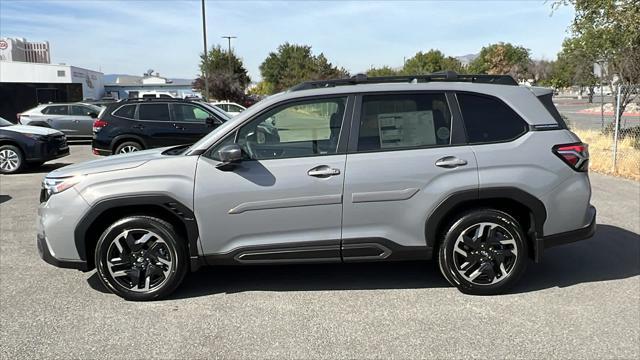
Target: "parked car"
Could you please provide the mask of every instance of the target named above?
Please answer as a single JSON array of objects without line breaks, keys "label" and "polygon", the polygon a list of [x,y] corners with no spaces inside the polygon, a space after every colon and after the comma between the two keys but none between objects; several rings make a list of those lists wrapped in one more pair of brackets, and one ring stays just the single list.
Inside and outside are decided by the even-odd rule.
[{"label": "parked car", "polygon": [[237,115],[243,111],[247,109],[246,108],[236,103],[230,102],[213,102],[210,104],[219,108],[224,111],[232,117]]},{"label": "parked car", "polygon": [[61,131],[71,140],[80,139],[88,139],[92,137],[92,126],[94,121],[101,109],[101,107],[86,103],[53,103],[51,104],[42,104],[19,114],[18,119],[20,124],[34,126],[46,127]]},{"label": "parked car", "polygon": [[28,166],[34,167],[39,166],[45,162],[69,155],[69,150],[64,133],[55,130],[39,127],[14,124],[5,119],[0,118],[0,174],[9,174],[16,173]]},{"label": "parked car", "polygon": [[[179,286],[186,274],[202,265],[235,265],[437,259],[444,278],[467,294],[496,294],[506,292],[522,275],[530,258],[538,263],[548,248],[593,236],[597,211],[590,204],[587,145],[568,129],[551,101],[552,90],[519,86],[510,76],[444,74],[383,78],[360,76],[349,79],[305,83],[263,101],[219,127],[192,146],[152,150],[69,166],[49,173],[44,181],[39,211],[37,241],[42,258],[53,265],[86,271],[96,268],[102,282],[111,291],[128,300],[150,300],[166,296]],[[271,139],[259,136],[261,125],[277,127],[279,137]]]},{"label": "parked car", "polygon": [[170,99],[151,98],[147,99],[128,99],[107,105],[93,124],[93,137],[92,146],[94,154],[101,155],[111,155],[167,146],[183,144],[192,144],[229,119],[228,115],[219,109],[203,102],[183,99]]}]

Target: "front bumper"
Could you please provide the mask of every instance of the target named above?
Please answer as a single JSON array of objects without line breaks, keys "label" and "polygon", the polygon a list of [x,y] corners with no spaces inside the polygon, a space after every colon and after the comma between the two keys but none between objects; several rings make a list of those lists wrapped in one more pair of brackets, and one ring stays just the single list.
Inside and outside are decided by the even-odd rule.
[{"label": "front bumper", "polygon": [[37,247],[41,258],[46,262],[56,267],[74,269],[80,270],[85,272],[89,271],[88,266],[86,261],[78,260],[70,260],[58,259],[53,256],[47,244],[46,239],[44,235],[38,234],[37,237]]},{"label": "front bumper", "polygon": [[591,238],[595,233],[597,225],[596,224],[596,211],[595,207],[591,206],[589,208],[589,213],[591,213],[591,220],[588,226],[579,229],[547,236],[537,239],[535,253],[535,261],[538,262],[541,260],[544,250],[553,247]]},{"label": "front bumper", "polygon": [[37,141],[30,145],[26,150],[26,160],[29,162],[44,162],[67,156],[69,153],[69,149],[65,136],[56,136],[44,141]]}]

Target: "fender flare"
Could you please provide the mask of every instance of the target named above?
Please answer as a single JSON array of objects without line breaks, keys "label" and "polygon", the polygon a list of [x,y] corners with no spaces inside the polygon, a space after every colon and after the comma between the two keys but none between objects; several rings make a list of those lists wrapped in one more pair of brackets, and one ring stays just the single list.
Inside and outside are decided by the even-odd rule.
[{"label": "fender flare", "polygon": [[129,140],[131,141],[135,141],[141,144],[144,148],[144,149],[148,149],[149,147],[147,145],[145,140],[141,136],[132,134],[122,134],[115,137],[111,140],[110,146],[110,150],[115,153],[115,145],[120,142]]},{"label": "fender flare", "polygon": [[129,206],[158,206],[171,213],[183,224],[186,230],[188,251],[191,262],[191,269],[194,270],[200,266],[200,256],[198,250],[198,241],[199,235],[197,222],[194,214],[192,210],[180,202],[169,196],[162,194],[148,194],[146,195],[133,195],[112,197],[100,200],[94,204],[78,223],[74,231],[74,240],[80,259],[84,261],[89,261],[87,251],[87,241],[86,236],[90,228],[100,216],[111,209]]},{"label": "fender flare", "polygon": [[443,220],[459,205],[465,202],[480,200],[503,199],[514,201],[526,207],[530,211],[532,224],[532,229],[524,229],[532,239],[536,258],[540,252],[538,240],[543,237],[543,227],[546,220],[547,214],[545,206],[539,199],[527,192],[518,188],[512,187],[491,187],[493,188],[473,189],[456,192],[450,195],[441,202],[430,215],[426,222],[425,233],[428,248],[435,248],[438,238],[437,231]]}]

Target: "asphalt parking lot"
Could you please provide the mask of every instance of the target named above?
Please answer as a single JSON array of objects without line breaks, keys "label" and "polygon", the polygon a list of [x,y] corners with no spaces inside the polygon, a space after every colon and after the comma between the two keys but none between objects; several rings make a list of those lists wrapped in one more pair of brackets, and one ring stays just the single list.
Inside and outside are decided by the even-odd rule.
[{"label": "asphalt parking lot", "polygon": [[146,303],[127,302],[106,292],[93,272],[87,273],[51,267],[39,258],[35,243],[35,218],[40,182],[45,173],[60,166],[93,158],[88,145],[73,145],[70,155],[30,173],[0,177],[0,358],[211,358],[462,358],[611,358],[638,359],[640,353],[640,183],[592,173],[593,203],[598,209],[598,231],[593,239],[548,250],[541,264],[531,264],[519,285],[508,295],[489,297],[466,296],[447,285],[432,263],[408,263],[221,268],[207,268],[191,275],[169,300]]}]

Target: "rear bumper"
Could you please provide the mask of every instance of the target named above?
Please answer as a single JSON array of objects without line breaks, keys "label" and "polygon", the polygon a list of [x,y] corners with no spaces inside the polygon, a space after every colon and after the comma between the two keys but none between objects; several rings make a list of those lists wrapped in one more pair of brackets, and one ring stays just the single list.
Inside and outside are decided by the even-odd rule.
[{"label": "rear bumper", "polygon": [[88,266],[86,261],[78,260],[72,260],[58,259],[53,256],[47,244],[44,236],[38,233],[37,238],[37,247],[41,258],[46,262],[54,266],[62,268],[77,269],[85,272],[89,271]]},{"label": "rear bumper", "polygon": [[591,213],[591,222],[585,227],[576,230],[550,235],[536,240],[535,262],[539,262],[541,260],[544,250],[553,247],[591,238],[595,234],[596,228],[596,211],[595,207],[591,206],[589,208],[589,213]]}]

